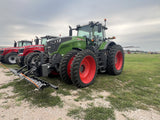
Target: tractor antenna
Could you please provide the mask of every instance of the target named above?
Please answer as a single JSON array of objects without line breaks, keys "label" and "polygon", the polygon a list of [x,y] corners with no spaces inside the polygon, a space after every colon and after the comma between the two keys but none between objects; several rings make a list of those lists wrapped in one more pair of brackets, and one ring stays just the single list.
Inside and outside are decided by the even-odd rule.
[{"label": "tractor antenna", "polygon": [[105,26],[106,28],[106,17],[104,20]]}]

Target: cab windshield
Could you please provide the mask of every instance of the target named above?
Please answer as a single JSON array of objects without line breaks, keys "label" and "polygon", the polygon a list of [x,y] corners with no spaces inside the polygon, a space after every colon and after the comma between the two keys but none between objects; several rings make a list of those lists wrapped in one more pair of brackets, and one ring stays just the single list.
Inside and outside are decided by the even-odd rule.
[{"label": "cab windshield", "polygon": [[41,40],[41,44],[44,45],[46,45],[47,39],[48,38],[42,38]]},{"label": "cab windshield", "polygon": [[100,33],[99,31],[98,33],[98,26],[95,26],[94,29],[94,38],[101,40],[103,40],[104,36],[103,38],[104,35],[103,34],[104,32],[102,28]]},{"label": "cab windshield", "polygon": [[78,33],[77,36],[89,38],[87,39],[94,39],[92,38],[97,39],[103,40],[104,37],[102,36],[104,36],[103,33],[104,32],[102,28],[101,32],[98,32],[98,26],[91,27],[90,25],[85,25],[87,26],[83,26],[78,29]]},{"label": "cab windshield", "polygon": [[81,37],[85,37],[91,39],[93,38],[91,38],[92,36],[92,30],[90,26],[88,25],[81,27],[78,29],[78,33],[77,36]]},{"label": "cab windshield", "polygon": [[26,42],[20,41],[22,42],[18,42],[18,47],[27,46],[32,45],[32,42]]},{"label": "cab windshield", "polygon": [[23,42],[23,46],[28,46],[33,44],[30,42]]},{"label": "cab windshield", "polygon": [[18,47],[22,47],[23,45],[23,43],[22,42],[18,42]]}]

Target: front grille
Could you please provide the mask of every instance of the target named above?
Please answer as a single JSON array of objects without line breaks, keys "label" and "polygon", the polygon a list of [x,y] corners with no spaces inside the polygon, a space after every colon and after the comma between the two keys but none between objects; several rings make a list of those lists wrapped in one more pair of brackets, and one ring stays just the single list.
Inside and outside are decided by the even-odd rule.
[{"label": "front grille", "polygon": [[48,46],[48,51],[49,53],[53,53],[53,52],[57,51],[58,47],[59,47],[60,43],[50,43]]},{"label": "front grille", "polygon": [[4,50],[0,50],[0,54],[3,54]]},{"label": "front grille", "polygon": [[24,49],[20,49],[19,48],[18,53],[23,53]]},{"label": "front grille", "polygon": [[66,42],[72,39],[72,37],[64,37],[62,38],[57,38],[49,40],[48,40],[47,44],[48,48],[48,52],[51,53],[56,52],[54,51],[58,51],[56,50],[60,47],[58,46],[64,42]]},{"label": "front grille", "polygon": [[48,46],[44,46],[44,52],[47,53],[48,53]]}]

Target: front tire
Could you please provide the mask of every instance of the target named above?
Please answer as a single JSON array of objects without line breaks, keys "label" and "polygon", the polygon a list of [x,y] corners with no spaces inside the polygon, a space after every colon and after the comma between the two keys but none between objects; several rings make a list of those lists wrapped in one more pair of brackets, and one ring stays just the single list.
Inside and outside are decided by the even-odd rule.
[{"label": "front tire", "polygon": [[107,51],[107,73],[111,75],[117,75],[121,74],[122,70],[123,70],[124,62],[124,55],[123,48],[119,45],[114,45],[110,47],[109,47]]},{"label": "front tire", "polygon": [[71,77],[71,65],[74,59],[74,58],[78,51],[76,50],[72,50],[66,54],[62,59],[60,63],[60,76],[61,78],[65,83],[72,84]]},{"label": "front tire", "polygon": [[87,50],[84,50],[78,53],[75,57],[71,66],[71,79],[74,85],[75,85],[80,88],[82,88],[90,85],[94,82],[97,72],[97,62],[95,54],[90,50],[86,49]]},{"label": "front tire", "polygon": [[10,64],[16,64],[16,59],[17,53],[7,53],[9,54],[5,55],[4,59],[5,63]]}]

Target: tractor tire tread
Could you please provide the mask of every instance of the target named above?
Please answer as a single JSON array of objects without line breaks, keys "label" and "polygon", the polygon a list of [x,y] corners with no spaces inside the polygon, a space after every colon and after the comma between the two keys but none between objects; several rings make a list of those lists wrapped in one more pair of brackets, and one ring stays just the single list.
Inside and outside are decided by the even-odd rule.
[{"label": "tractor tire tread", "polygon": [[63,82],[67,83],[68,84],[72,84],[71,78],[69,76],[67,72],[67,66],[70,59],[77,54],[78,51],[76,50],[72,50],[66,54],[61,60],[60,65],[60,70],[59,68],[60,72],[60,76]]},{"label": "tractor tire tread", "polygon": [[32,52],[34,53],[30,53],[29,57],[28,55],[27,63],[28,69],[30,69],[32,65],[30,64],[32,59],[35,55],[39,55],[41,53],[37,52]]},{"label": "tractor tire tread", "polygon": [[[93,84],[94,81],[97,73],[97,66],[98,68],[96,56],[91,50],[85,49],[87,50],[83,50],[76,55],[73,61],[71,69],[71,79],[74,85],[78,87],[79,88],[87,87],[88,86],[92,84]],[[82,60],[85,56],[88,56],[86,55],[91,55],[94,59],[96,63],[96,71],[95,75],[93,79],[90,83],[86,84],[84,84],[81,80],[79,76],[79,67]]]},{"label": "tractor tire tread", "polygon": [[32,56],[32,53],[27,54],[24,58],[24,65],[27,65],[28,64],[27,60],[28,62],[28,58],[31,54]]},{"label": "tractor tire tread", "polygon": [[[114,46],[110,46],[107,50],[107,66],[106,70],[108,74],[113,75],[119,75],[122,71],[124,63],[124,55],[123,48],[119,45],[112,45]],[[118,50],[120,50],[122,52],[123,58],[123,62],[122,66],[120,70],[117,70],[115,67],[115,55]]]}]

